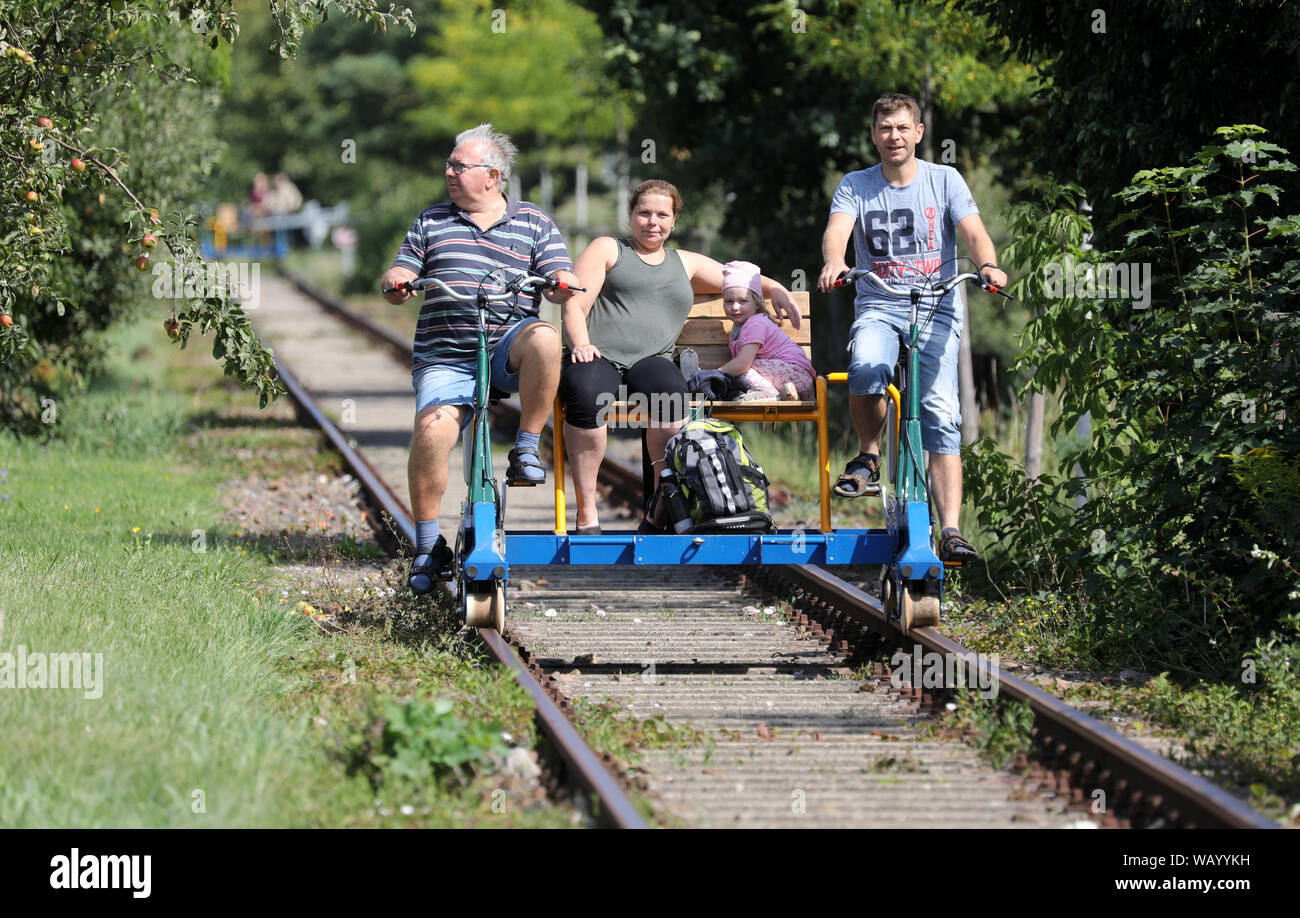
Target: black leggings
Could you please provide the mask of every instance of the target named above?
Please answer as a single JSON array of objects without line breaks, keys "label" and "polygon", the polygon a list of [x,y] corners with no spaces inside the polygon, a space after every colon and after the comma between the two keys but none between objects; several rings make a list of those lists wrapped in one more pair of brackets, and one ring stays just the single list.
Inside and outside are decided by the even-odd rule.
[{"label": "black leggings", "polygon": [[565,360],[559,386],[559,395],[565,407],[567,422],[578,429],[595,429],[603,425],[602,409],[614,401],[638,393],[650,400],[655,394],[675,396],[658,401],[664,408],[654,420],[660,423],[682,420],[688,394],[684,378],[675,364],[659,355],[641,359],[623,372],[603,357],[584,363],[573,362],[570,356]]}]

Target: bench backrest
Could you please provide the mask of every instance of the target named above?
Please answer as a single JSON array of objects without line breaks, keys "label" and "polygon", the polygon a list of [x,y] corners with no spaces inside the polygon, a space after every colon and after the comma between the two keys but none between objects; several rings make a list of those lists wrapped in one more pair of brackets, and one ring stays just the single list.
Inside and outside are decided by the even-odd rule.
[{"label": "bench backrest", "polygon": [[[696,351],[701,369],[714,369],[726,363],[731,357],[727,343],[734,323],[726,316],[721,296],[708,294],[696,294],[693,308],[676,342],[675,354],[688,347]],[[800,345],[811,361],[811,320],[808,291],[791,292],[791,298],[799,308],[801,320],[800,329],[793,329],[788,320],[782,320],[780,326],[793,341]],[[769,317],[774,315],[770,301],[766,302]]]}]

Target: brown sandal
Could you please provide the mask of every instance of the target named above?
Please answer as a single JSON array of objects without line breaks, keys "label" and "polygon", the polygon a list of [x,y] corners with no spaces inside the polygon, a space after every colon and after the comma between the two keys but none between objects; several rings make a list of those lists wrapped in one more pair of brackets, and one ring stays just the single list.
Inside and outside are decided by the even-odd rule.
[{"label": "brown sandal", "polygon": [[849,462],[845,471],[835,482],[833,489],[837,495],[849,498],[878,495],[881,489],[880,482],[880,455],[860,453]]}]

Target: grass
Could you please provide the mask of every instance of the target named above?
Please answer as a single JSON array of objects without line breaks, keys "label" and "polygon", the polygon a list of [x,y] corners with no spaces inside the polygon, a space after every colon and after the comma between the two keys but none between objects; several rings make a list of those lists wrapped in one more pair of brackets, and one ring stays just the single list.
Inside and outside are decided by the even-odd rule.
[{"label": "grass", "polygon": [[[375,547],[355,539],[296,544],[249,536],[221,518],[217,490],[230,478],[337,470],[314,433],[257,417],[251,397],[227,387],[217,367],[200,354],[170,351],[149,320],[114,332],[108,376],[59,410],[52,438],[44,443],[0,435],[0,556],[0,653],[88,653],[94,661],[82,688],[0,688],[0,718],[7,726],[0,757],[0,821],[9,826],[156,827],[400,825],[572,826],[575,812],[540,799],[536,782],[507,773],[505,758],[511,745],[527,751],[534,741],[529,704],[506,673],[486,665],[478,649],[429,609],[414,611],[375,593],[334,609],[328,590],[304,603],[277,601],[270,585],[286,582],[278,563],[374,565]],[[443,771],[432,758],[428,776],[394,768],[407,747],[455,760],[476,743],[485,753]],[[411,718],[401,743],[382,741],[395,710],[438,710],[438,718]],[[16,680],[16,670],[0,662],[0,686]],[[448,740],[433,746],[426,732]]]},{"label": "grass", "polygon": [[0,436],[10,498],[0,508],[5,560],[0,582],[5,614],[0,649],[16,654],[19,644],[32,651],[103,654],[102,698],[66,689],[0,690],[7,740],[0,752],[0,820],[11,826],[158,826],[298,824],[316,806],[309,793],[312,760],[295,729],[265,703],[286,688],[273,663],[307,639],[306,625],[239,595],[236,588],[258,563],[215,537],[202,553],[190,550],[195,531],[217,534],[213,495],[219,472],[176,468],[169,449],[183,430],[187,406],[177,392],[149,385],[121,355],[141,343],[146,333],[137,326],[117,344],[115,373],[84,397],[60,408],[57,423],[66,434],[47,445]]}]

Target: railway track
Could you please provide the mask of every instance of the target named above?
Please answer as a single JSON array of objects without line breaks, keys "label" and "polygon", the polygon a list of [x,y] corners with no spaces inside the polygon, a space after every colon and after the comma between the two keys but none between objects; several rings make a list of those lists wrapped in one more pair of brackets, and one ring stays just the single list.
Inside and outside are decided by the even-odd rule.
[{"label": "railway track", "polygon": [[[480,631],[486,646],[524,684],[539,704],[539,718],[574,778],[600,800],[599,811],[614,825],[644,825],[621,789],[633,778],[671,823],[717,826],[1053,826],[1091,824],[1106,827],[1277,827],[1226,792],[1136,744],[1021,679],[977,666],[986,662],[931,628],[903,635],[887,621],[878,600],[818,567],[746,568],[622,568],[594,573],[583,567],[512,568],[508,637]],[[952,690],[903,681],[888,663],[900,649],[907,655],[937,654],[970,684],[989,677],[1002,698],[1027,704],[1034,716],[1031,753],[1008,772],[982,765],[968,745],[932,735],[931,713],[951,700]],[[651,750],[630,771],[617,775],[581,742],[563,714],[571,701],[609,702],[635,715],[691,725],[706,741],[686,748]],[[402,502],[281,364],[281,370],[304,414],[324,428],[375,502],[411,540],[413,528]],[[409,366],[409,344],[294,277],[297,288]],[[635,508],[640,502],[640,468],[608,459],[601,476],[612,500]],[[508,423],[511,404],[504,401],[498,409]]]}]

